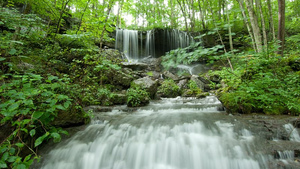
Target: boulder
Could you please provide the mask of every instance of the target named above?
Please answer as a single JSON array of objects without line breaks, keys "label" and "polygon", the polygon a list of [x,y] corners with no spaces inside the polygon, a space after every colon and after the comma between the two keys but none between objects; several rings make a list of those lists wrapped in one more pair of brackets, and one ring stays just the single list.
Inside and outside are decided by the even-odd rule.
[{"label": "boulder", "polygon": [[166,72],[163,72],[163,78],[167,78],[171,79],[175,81],[178,81],[179,79],[179,77],[172,73],[168,71],[164,71]]},{"label": "boulder", "polygon": [[128,62],[122,62],[121,65],[122,68],[129,68],[135,71],[144,70],[150,69],[149,68],[148,64],[137,62],[132,62],[134,63]]},{"label": "boulder", "polygon": [[86,114],[85,112],[82,108],[78,108],[74,105],[67,110],[69,111],[63,111],[59,112],[56,118],[51,124],[55,126],[64,127],[68,127],[79,126],[87,123],[91,120],[90,119]]},{"label": "boulder", "polygon": [[205,85],[205,83],[200,80],[198,75],[192,75],[190,80],[194,81],[201,90],[204,91]]},{"label": "boulder", "polygon": [[133,84],[136,85],[140,86],[141,88],[146,90],[149,94],[150,98],[154,99],[156,94],[158,85],[158,81],[157,80],[153,80],[149,77],[147,76],[142,78],[141,78],[133,81]]},{"label": "boulder", "polygon": [[110,60],[120,60],[124,61],[126,60],[125,57],[124,58],[122,54],[119,50],[113,49],[107,49],[105,48],[101,54],[103,55],[101,56],[103,56]]},{"label": "boulder", "polygon": [[151,57],[142,58],[144,59],[140,60],[141,63],[145,63],[145,64],[149,65],[150,70],[160,72],[162,69],[162,64],[161,66],[162,59],[160,58],[154,58],[150,56]]},{"label": "boulder", "polygon": [[112,103],[115,105],[121,105],[126,104],[127,98],[126,94],[118,93],[119,94],[114,94],[114,95],[111,99]]},{"label": "boulder", "polygon": [[183,89],[187,89],[188,88],[187,83],[188,85],[188,79],[184,79],[180,80],[177,84],[181,90]]},{"label": "boulder", "polygon": [[107,79],[106,82],[107,83],[111,84],[115,86],[120,86],[126,89],[130,87],[131,82],[136,78],[132,76],[129,71],[126,71],[123,69],[118,71],[116,70],[110,70],[105,72],[105,75]]}]

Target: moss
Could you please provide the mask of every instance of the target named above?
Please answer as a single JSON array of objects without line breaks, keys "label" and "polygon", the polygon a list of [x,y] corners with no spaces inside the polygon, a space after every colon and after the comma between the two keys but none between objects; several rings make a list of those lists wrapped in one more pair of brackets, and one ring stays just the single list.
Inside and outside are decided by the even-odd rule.
[{"label": "moss", "polygon": [[150,103],[150,98],[148,92],[137,85],[135,85],[127,90],[127,106],[130,107],[135,107],[144,106]]},{"label": "moss", "polygon": [[181,90],[178,85],[176,85],[174,81],[172,79],[168,79],[167,81],[166,79],[158,89],[158,94],[159,94],[163,97],[168,97],[173,98],[178,96],[181,95]]}]

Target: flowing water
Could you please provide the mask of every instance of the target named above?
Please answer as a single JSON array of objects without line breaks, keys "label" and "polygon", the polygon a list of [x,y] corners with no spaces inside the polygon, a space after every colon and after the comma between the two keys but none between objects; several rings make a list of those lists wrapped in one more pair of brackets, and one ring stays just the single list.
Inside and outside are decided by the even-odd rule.
[{"label": "flowing water", "polygon": [[270,157],[262,153],[259,149],[260,140],[252,135],[251,131],[240,126],[236,120],[223,112],[221,103],[213,96],[209,96],[203,99],[184,99],[180,98],[168,99],[153,102],[148,106],[133,111],[129,111],[123,107],[116,107],[113,111],[95,113],[92,123],[82,131],[79,132],[68,140],[61,143],[54,149],[44,156],[40,166],[36,168],[47,169],[249,169],[270,168]]},{"label": "flowing water", "polygon": [[[175,29],[167,30],[151,30],[144,32],[135,30],[117,29],[116,32],[115,48],[124,53],[126,59],[130,62],[136,62],[142,59],[150,56],[152,57],[158,57],[173,49],[184,48],[190,45],[194,40],[192,36],[186,32],[180,31]],[[157,52],[159,55],[157,56]]]}]

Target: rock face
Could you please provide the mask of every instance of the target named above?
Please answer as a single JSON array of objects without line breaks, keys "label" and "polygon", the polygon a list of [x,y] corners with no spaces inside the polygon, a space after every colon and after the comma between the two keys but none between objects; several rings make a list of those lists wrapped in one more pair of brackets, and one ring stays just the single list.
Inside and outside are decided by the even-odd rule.
[{"label": "rock face", "polygon": [[138,79],[133,81],[133,84],[136,85],[141,86],[141,88],[146,90],[149,94],[151,99],[154,99],[156,94],[158,85],[158,81],[156,80],[152,80],[150,77],[146,76],[146,77]]}]

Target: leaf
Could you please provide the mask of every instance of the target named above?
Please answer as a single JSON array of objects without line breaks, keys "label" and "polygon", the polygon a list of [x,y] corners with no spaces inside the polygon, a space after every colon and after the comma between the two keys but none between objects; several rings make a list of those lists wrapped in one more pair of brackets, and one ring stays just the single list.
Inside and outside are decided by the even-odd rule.
[{"label": "leaf", "polygon": [[40,145],[49,134],[49,132],[46,133],[42,136],[41,136],[35,140],[34,147],[36,147]]},{"label": "leaf", "polygon": [[6,161],[8,159],[9,155],[8,151],[7,153],[6,151],[2,156],[1,160]]},{"label": "leaf", "polygon": [[0,61],[3,61],[7,59],[3,57],[0,57]]},{"label": "leaf", "polygon": [[37,111],[39,112],[34,112],[32,116],[33,119],[39,119],[44,113],[45,112],[41,112]]},{"label": "leaf", "polygon": [[32,138],[36,133],[36,130],[34,129],[32,129],[29,133]]},{"label": "leaf", "polygon": [[60,104],[55,106],[57,107],[56,108],[61,110],[65,110],[67,109]]},{"label": "leaf", "polygon": [[17,158],[16,156],[10,156],[7,161],[11,163],[15,162]]},{"label": "leaf", "polygon": [[8,111],[10,111],[10,112],[18,108],[19,107],[19,103],[14,103],[8,107]]},{"label": "leaf", "polygon": [[61,138],[60,134],[59,134],[55,132],[50,134],[52,135],[51,136],[54,140],[52,141],[56,142],[58,142],[62,139]]},{"label": "leaf", "polygon": [[15,145],[20,148],[24,147],[24,144],[22,143],[16,143]]},{"label": "leaf", "polygon": [[17,50],[13,48],[9,51],[10,56],[11,55],[12,55],[16,54]]},{"label": "leaf", "polygon": [[26,165],[24,164],[18,164],[16,168],[19,169],[27,169]]},{"label": "leaf", "polygon": [[66,101],[64,104],[64,106],[66,109],[70,106],[71,102],[70,101]]},{"label": "leaf", "polygon": [[3,161],[1,159],[0,161],[0,168],[8,168],[7,164]]}]

